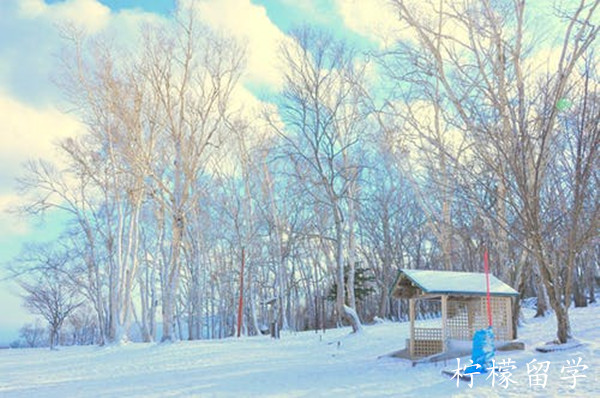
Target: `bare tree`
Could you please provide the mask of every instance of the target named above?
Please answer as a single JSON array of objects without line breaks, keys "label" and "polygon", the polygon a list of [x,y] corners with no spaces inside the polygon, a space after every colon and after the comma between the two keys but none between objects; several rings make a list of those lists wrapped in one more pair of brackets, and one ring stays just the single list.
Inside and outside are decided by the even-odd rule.
[{"label": "bare tree", "polygon": [[81,303],[76,290],[71,285],[67,284],[56,275],[49,274],[41,277],[36,281],[31,283],[23,281],[19,283],[25,291],[24,300],[25,307],[33,313],[41,315],[49,323],[50,349],[53,349],[58,342],[59,332],[65,320]]},{"label": "bare tree", "polygon": [[[530,73],[526,64],[527,50],[524,33],[526,1],[433,3],[425,3],[431,13],[417,12],[408,1],[396,0],[392,2],[400,14],[401,20],[417,37],[418,43],[392,54],[396,59],[405,57],[426,87],[435,87],[433,100],[445,103],[443,117],[455,126],[465,139],[465,157],[450,157],[457,171],[456,178],[464,178],[463,186],[477,187],[486,194],[472,190],[468,196],[482,209],[488,209],[482,216],[494,225],[486,227],[497,242],[500,264],[515,264],[514,268],[505,270],[515,285],[520,285],[524,273],[523,262],[511,257],[508,242],[509,236],[535,259],[557,318],[559,342],[565,343],[570,334],[567,300],[562,298],[570,292],[570,279],[558,279],[563,272],[572,276],[571,260],[561,255],[549,233],[553,219],[549,215],[544,193],[549,181],[549,170],[556,154],[560,102],[568,95],[576,76],[576,67],[595,41],[599,27],[591,24],[600,1],[581,1],[571,9],[562,11],[561,18],[565,21],[561,52],[556,64],[556,71],[540,81],[536,75]],[[495,206],[485,206],[482,199],[494,197]],[[517,229],[510,225],[510,219],[516,219],[521,228]],[[487,173],[491,173],[492,185],[485,181]],[[571,245],[576,254],[578,245]],[[576,201],[570,203],[577,209]]]},{"label": "bare tree", "polygon": [[33,348],[38,347],[43,343],[45,336],[45,330],[40,323],[39,319],[36,319],[35,324],[28,323],[23,326],[19,331],[19,336],[24,340],[28,347]]},{"label": "bare tree", "polygon": [[600,167],[600,85],[599,76],[594,72],[597,66],[593,57],[588,57],[581,69],[581,81],[573,86],[569,96],[578,99],[572,103],[557,116],[557,134],[552,143],[556,146],[555,161],[549,163],[548,178],[549,182],[545,187],[542,194],[543,207],[552,212],[549,216],[557,220],[551,225],[554,234],[553,243],[566,267],[557,275],[564,284],[563,300],[567,309],[574,298],[575,306],[583,306],[586,302],[582,280],[588,274],[587,269],[591,267],[588,256],[590,247],[598,237],[600,226],[600,187],[596,172]]},{"label": "bare tree", "polygon": [[355,200],[350,195],[359,173],[360,166],[355,155],[365,115],[360,111],[363,92],[360,83],[365,68],[357,63],[352,51],[325,34],[306,28],[293,33],[294,44],[282,45],[282,55],[285,66],[285,87],[282,95],[283,105],[281,115],[284,126],[279,125],[271,116],[267,116],[270,126],[282,137],[284,150],[291,164],[292,171],[299,184],[304,187],[303,194],[322,205],[333,218],[337,292],[336,307],[339,315],[350,322],[354,331],[360,330],[360,321],[354,308],[346,304],[346,290],[350,291],[348,304],[353,304],[353,286],[344,287],[345,256],[347,252],[346,237],[349,201]]},{"label": "bare tree", "polygon": [[[64,57],[64,72],[59,82],[88,128],[80,139],[68,139],[62,145],[70,166],[68,170],[49,173],[45,164],[33,167],[25,186],[42,192],[28,209],[33,212],[53,207],[67,210],[79,219],[83,236],[88,242],[85,258],[88,263],[88,288],[96,291],[94,300],[100,327],[108,342],[125,340],[134,312],[132,296],[136,283],[141,282],[142,316],[147,339],[151,338],[157,301],[153,283],[160,280],[163,317],[163,340],[172,340],[179,283],[184,264],[196,271],[198,258],[191,249],[187,224],[202,193],[199,182],[214,148],[219,146],[227,126],[229,98],[241,72],[244,53],[237,44],[200,24],[192,4],[179,10],[173,23],[145,28],[143,35],[143,54],[132,54],[101,39],[90,41],[78,31],[65,31],[69,45]],[[146,236],[142,236],[142,218],[145,214]],[[104,283],[109,290],[106,298],[101,295]],[[153,247],[152,257],[147,255],[150,243]],[[140,271],[140,266],[149,267],[150,272]],[[74,181],[80,181],[79,187],[72,186]]]},{"label": "bare tree", "polygon": [[399,268],[418,268],[421,264],[418,248],[423,243],[419,233],[425,228],[426,220],[409,182],[395,165],[395,158],[387,146],[382,142],[373,158],[368,161],[369,166],[364,176],[363,193],[364,197],[363,205],[359,214],[359,227],[360,250],[363,260],[374,273],[379,293],[379,300],[377,304],[377,315],[381,318],[388,318],[392,316],[392,306],[395,301],[389,296],[389,291]]},{"label": "bare tree", "polygon": [[153,105],[152,113],[147,116],[151,125],[157,126],[156,139],[161,142],[161,146],[154,156],[144,164],[144,171],[149,178],[153,199],[159,202],[163,224],[169,229],[168,257],[162,265],[161,276],[163,335],[161,340],[172,340],[175,317],[175,305],[183,261],[182,256],[187,219],[191,215],[199,193],[196,189],[198,178],[203,172],[212,147],[218,146],[223,134],[227,130],[228,106],[231,93],[240,75],[243,64],[244,51],[233,42],[210,31],[200,24],[194,10],[185,10],[178,16],[174,30],[162,29],[148,30],[145,35],[145,51],[140,69],[149,90]]},{"label": "bare tree", "polygon": [[89,306],[84,303],[69,315],[63,328],[63,341],[69,342],[72,345],[90,345],[95,343],[97,339],[98,329],[96,319],[93,312]]}]

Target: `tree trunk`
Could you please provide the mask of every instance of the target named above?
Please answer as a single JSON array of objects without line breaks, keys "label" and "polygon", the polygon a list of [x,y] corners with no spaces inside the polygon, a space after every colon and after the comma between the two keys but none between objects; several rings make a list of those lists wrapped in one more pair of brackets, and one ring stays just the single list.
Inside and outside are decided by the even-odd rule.
[{"label": "tree trunk", "polygon": [[173,312],[174,308],[174,298],[171,290],[169,286],[165,286],[163,289],[162,300],[162,322],[163,326],[161,342],[172,341],[174,340],[173,332],[173,324],[174,316]]},{"label": "tree trunk", "polygon": [[56,329],[55,327],[51,325],[50,328],[50,350],[52,350],[55,348],[56,340],[56,336],[57,334]]},{"label": "tree trunk", "polygon": [[[527,270],[529,266],[527,258],[527,252],[523,251],[519,262],[517,266],[516,273],[516,289],[522,296],[522,292],[524,291],[527,279]],[[521,295],[512,301],[512,325],[513,337],[516,339],[518,335],[518,329],[520,317],[521,307]]]},{"label": "tree trunk", "polygon": [[587,300],[584,289],[585,289],[584,273],[585,272],[581,271],[580,263],[573,268],[573,296],[574,304],[576,308],[587,307]]},{"label": "tree trunk", "polygon": [[354,191],[355,191],[353,182],[350,191],[350,197],[348,200],[348,235],[348,258],[349,262],[348,279],[346,288],[348,299],[348,306],[356,310],[355,281],[356,257],[356,241],[354,229],[355,220]]},{"label": "tree trunk", "polygon": [[[555,313],[557,321],[557,337],[560,344],[566,343],[571,336],[570,325],[568,314],[568,309],[562,301],[561,298],[561,291],[556,285],[552,284],[552,280],[556,280],[556,276],[552,277],[550,271],[549,265],[541,265],[540,268],[544,282],[547,291],[550,304]],[[547,277],[543,277],[544,274]]]},{"label": "tree trunk", "polygon": [[544,317],[548,311],[547,295],[544,288],[543,284],[539,284],[537,290],[536,313],[534,317]]},{"label": "tree trunk", "polygon": [[392,265],[391,255],[392,255],[391,233],[390,228],[388,207],[386,203],[383,210],[382,221],[383,243],[383,255],[382,274],[383,278],[380,295],[379,313],[379,317],[383,319],[387,318],[390,314],[389,297],[388,287]]},{"label": "tree trunk", "polygon": [[544,317],[548,311],[548,297],[545,286],[538,271],[537,272],[537,265],[534,272],[535,274],[534,280],[535,278],[537,296],[536,307],[536,312],[535,317]]},{"label": "tree trunk", "polygon": [[563,344],[568,342],[568,340],[571,336],[570,321],[569,317],[568,312],[562,304],[561,304],[555,308],[555,312],[557,320],[557,335],[559,343]]},{"label": "tree trunk", "polygon": [[589,264],[586,268],[586,275],[587,273],[586,279],[588,283],[589,301],[590,305],[591,304],[596,302],[595,295],[595,291],[596,279],[594,273],[595,265],[593,264]]},{"label": "tree trunk", "polygon": [[379,318],[384,319],[388,317],[389,313],[389,300],[387,288],[384,284],[381,288],[379,301],[378,316]]},{"label": "tree trunk", "polygon": [[248,300],[249,300],[252,323],[254,330],[255,334],[260,334],[260,326],[258,318],[258,312],[257,307],[255,301],[256,294],[255,289],[255,283],[251,275],[252,270],[253,266],[248,267],[248,275],[248,279],[249,295]]},{"label": "tree trunk", "polygon": [[180,253],[183,235],[184,221],[184,217],[182,212],[177,212],[173,217],[171,249],[171,255],[164,274],[163,279],[163,335],[161,341],[162,342],[175,340],[174,330],[176,313],[176,297],[179,284],[180,262]]},{"label": "tree trunk", "polygon": [[142,342],[151,342],[149,327],[148,323],[149,315],[149,306],[148,279],[149,270],[147,266],[143,274],[138,275],[138,282],[140,290],[140,296],[141,318],[141,326]]},{"label": "tree trunk", "polygon": [[285,307],[284,303],[285,293],[288,289],[287,282],[287,259],[282,258],[279,265],[279,270],[278,274],[279,280],[277,296],[278,297],[279,313],[280,311],[279,317],[281,320],[281,325],[283,330],[288,330],[290,329],[288,317],[288,312],[284,311]]},{"label": "tree trunk", "polygon": [[343,222],[338,204],[334,202],[334,215],[336,234],[336,250],[337,280],[336,303],[336,309],[339,315],[350,324],[354,333],[360,331],[362,327],[356,311],[345,304],[344,269],[343,246]]}]

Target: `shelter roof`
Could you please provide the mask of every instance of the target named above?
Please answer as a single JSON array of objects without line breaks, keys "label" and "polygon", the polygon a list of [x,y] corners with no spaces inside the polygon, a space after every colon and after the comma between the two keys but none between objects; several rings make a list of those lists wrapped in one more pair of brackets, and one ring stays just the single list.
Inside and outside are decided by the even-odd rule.
[{"label": "shelter roof", "polygon": [[[430,294],[463,295],[486,295],[486,278],[484,273],[464,272],[428,270],[401,269],[395,282],[391,292],[394,297],[410,297],[414,296],[415,290],[420,289],[423,293]],[[518,292],[491,274],[490,275],[490,296],[519,296]]]}]

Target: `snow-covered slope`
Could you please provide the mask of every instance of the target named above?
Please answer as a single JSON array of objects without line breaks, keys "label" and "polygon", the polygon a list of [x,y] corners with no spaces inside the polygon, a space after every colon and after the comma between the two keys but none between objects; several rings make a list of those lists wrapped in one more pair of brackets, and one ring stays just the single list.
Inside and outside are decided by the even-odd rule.
[{"label": "snow-covered slope", "polygon": [[[600,396],[600,306],[581,309],[571,311],[573,333],[584,345],[573,350],[543,354],[536,352],[533,347],[554,338],[555,318],[532,319],[533,311],[525,309],[525,323],[520,329],[520,336],[527,346],[525,351],[500,352],[495,356],[497,361],[512,359],[517,368],[511,371],[513,382],[505,389],[484,376],[475,376],[473,389],[465,381],[459,384],[440,374],[441,369],[456,369],[456,360],[445,363],[412,366],[408,361],[379,356],[403,347],[408,334],[408,323],[386,323],[369,326],[360,335],[349,335],[349,329],[328,330],[324,335],[312,333],[285,334],[277,341],[262,337],[167,344],[131,344],[115,347],[71,347],[52,352],[46,349],[0,350],[0,397],[166,397],[170,396],[233,397],[434,397],[458,396],[479,397],[529,396],[592,397]],[[530,387],[526,365],[533,360],[550,362],[546,387]],[[576,387],[572,389],[573,379],[560,379],[568,376],[568,369],[561,371],[567,360],[578,359],[589,368],[580,371]]]}]

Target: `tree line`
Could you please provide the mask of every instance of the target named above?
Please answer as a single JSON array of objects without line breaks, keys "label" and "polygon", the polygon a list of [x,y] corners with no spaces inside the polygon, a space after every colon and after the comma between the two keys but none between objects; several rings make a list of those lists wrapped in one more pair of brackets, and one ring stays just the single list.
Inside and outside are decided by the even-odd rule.
[{"label": "tree line", "polygon": [[[552,308],[557,318],[557,339],[564,344],[571,335],[568,308],[594,302],[600,261],[600,127],[599,69],[594,53],[598,31],[597,1],[581,1],[554,11],[561,40],[550,59],[539,60],[544,50],[528,28],[533,17],[525,0],[469,2],[393,0],[390,5],[399,16],[398,27],[414,37],[368,54],[312,26],[290,31],[291,40],[280,45],[283,86],[268,95],[269,105],[252,113],[237,100],[244,69],[245,48],[232,39],[203,25],[191,9],[178,11],[170,24],[141,28],[141,52],[125,48],[66,29],[59,84],[86,131],[59,143],[61,165],[39,159],[28,162],[20,184],[24,214],[64,216],[66,228],[58,241],[28,246],[11,266],[24,289],[26,305],[49,321],[51,346],[65,321],[93,313],[84,342],[104,344],[132,341],[222,338],[234,335],[240,276],[244,278],[243,329],[248,336],[264,332],[271,311],[283,329],[306,330],[348,325],[355,331],[376,318],[406,320],[407,303],[390,299],[389,290],[400,268],[481,271],[484,246],[490,250],[492,272],[526,297],[535,296],[540,317]],[[514,301],[514,327],[518,326],[520,300]],[[246,260],[245,275],[240,275],[243,250]]]}]

